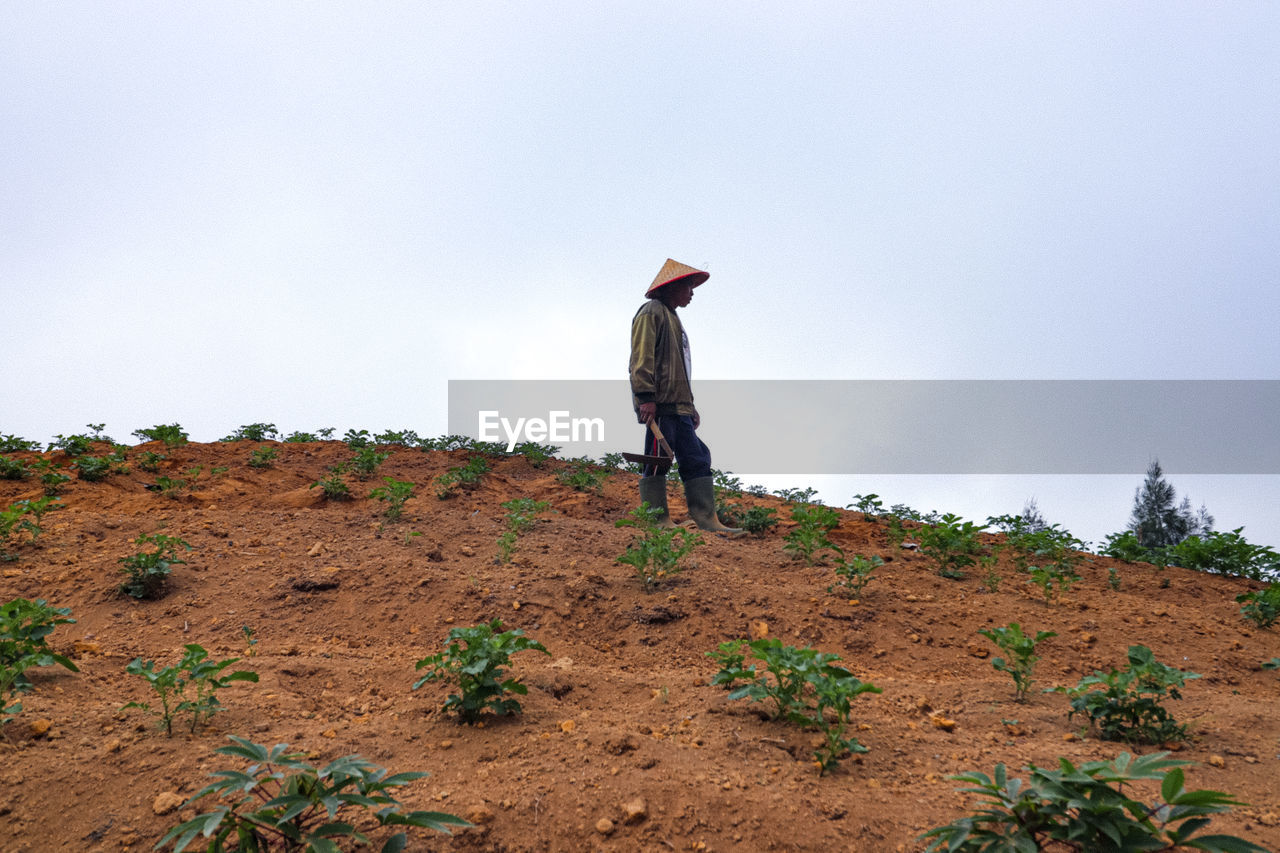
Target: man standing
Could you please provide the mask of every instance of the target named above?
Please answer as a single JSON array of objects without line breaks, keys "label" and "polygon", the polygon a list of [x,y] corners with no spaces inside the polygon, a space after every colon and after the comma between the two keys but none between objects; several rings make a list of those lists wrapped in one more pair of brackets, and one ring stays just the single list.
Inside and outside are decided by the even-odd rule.
[{"label": "man standing", "polygon": [[[700,421],[690,386],[690,353],[688,340],[676,311],[690,304],[694,289],[708,279],[710,274],[668,259],[646,292],[647,301],[632,318],[630,380],[634,406],[639,422],[647,426],[654,419],[674,452],[684,486],[689,513],[700,528],[727,535],[740,535],[742,530],[721,525],[716,513],[710,452],[696,434]],[[640,499],[661,512],[659,523],[669,525],[666,495],[666,472],[647,465],[640,479]],[[645,455],[658,455],[658,444],[651,430],[646,430]]]}]

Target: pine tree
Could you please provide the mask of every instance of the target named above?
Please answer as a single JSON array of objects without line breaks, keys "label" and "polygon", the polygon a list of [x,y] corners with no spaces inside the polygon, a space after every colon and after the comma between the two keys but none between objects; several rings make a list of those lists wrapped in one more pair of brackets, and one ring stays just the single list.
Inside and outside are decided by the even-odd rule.
[{"label": "pine tree", "polygon": [[1206,532],[1212,527],[1213,519],[1205,507],[1201,507],[1199,518],[1192,510],[1189,499],[1184,497],[1181,505],[1176,503],[1176,490],[1165,478],[1158,460],[1153,460],[1148,468],[1144,484],[1136,490],[1129,528],[1133,531],[1142,545],[1148,548],[1166,547],[1177,544],[1193,533]]}]

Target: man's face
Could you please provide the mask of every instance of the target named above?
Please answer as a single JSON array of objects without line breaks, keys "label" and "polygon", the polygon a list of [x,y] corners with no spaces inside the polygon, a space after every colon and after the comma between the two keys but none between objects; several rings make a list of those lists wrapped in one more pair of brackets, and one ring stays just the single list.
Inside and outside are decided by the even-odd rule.
[{"label": "man's face", "polygon": [[682,308],[690,304],[695,286],[686,280],[668,285],[664,288],[664,300],[670,308]]}]

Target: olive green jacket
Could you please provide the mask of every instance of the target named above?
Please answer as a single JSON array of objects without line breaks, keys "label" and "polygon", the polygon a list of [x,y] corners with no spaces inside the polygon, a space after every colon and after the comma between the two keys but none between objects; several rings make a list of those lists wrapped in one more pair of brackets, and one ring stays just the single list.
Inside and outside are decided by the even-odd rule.
[{"label": "olive green jacket", "polygon": [[633,317],[631,337],[630,382],[633,395],[633,406],[637,411],[642,403],[656,402],[658,415],[674,414],[691,416],[696,414],[686,361],[687,338],[676,312],[658,299],[648,299]]}]

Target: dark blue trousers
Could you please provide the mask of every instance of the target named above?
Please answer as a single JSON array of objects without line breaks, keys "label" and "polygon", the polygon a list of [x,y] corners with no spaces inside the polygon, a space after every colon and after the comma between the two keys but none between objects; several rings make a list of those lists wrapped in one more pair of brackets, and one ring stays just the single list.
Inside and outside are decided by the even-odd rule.
[{"label": "dark blue trousers", "polygon": [[[670,415],[659,415],[656,420],[677,461],[682,482],[712,475],[710,451],[695,433],[692,416]],[[646,425],[644,455],[662,455],[656,437]],[[655,466],[645,466],[641,476],[654,476],[657,472]]]}]

